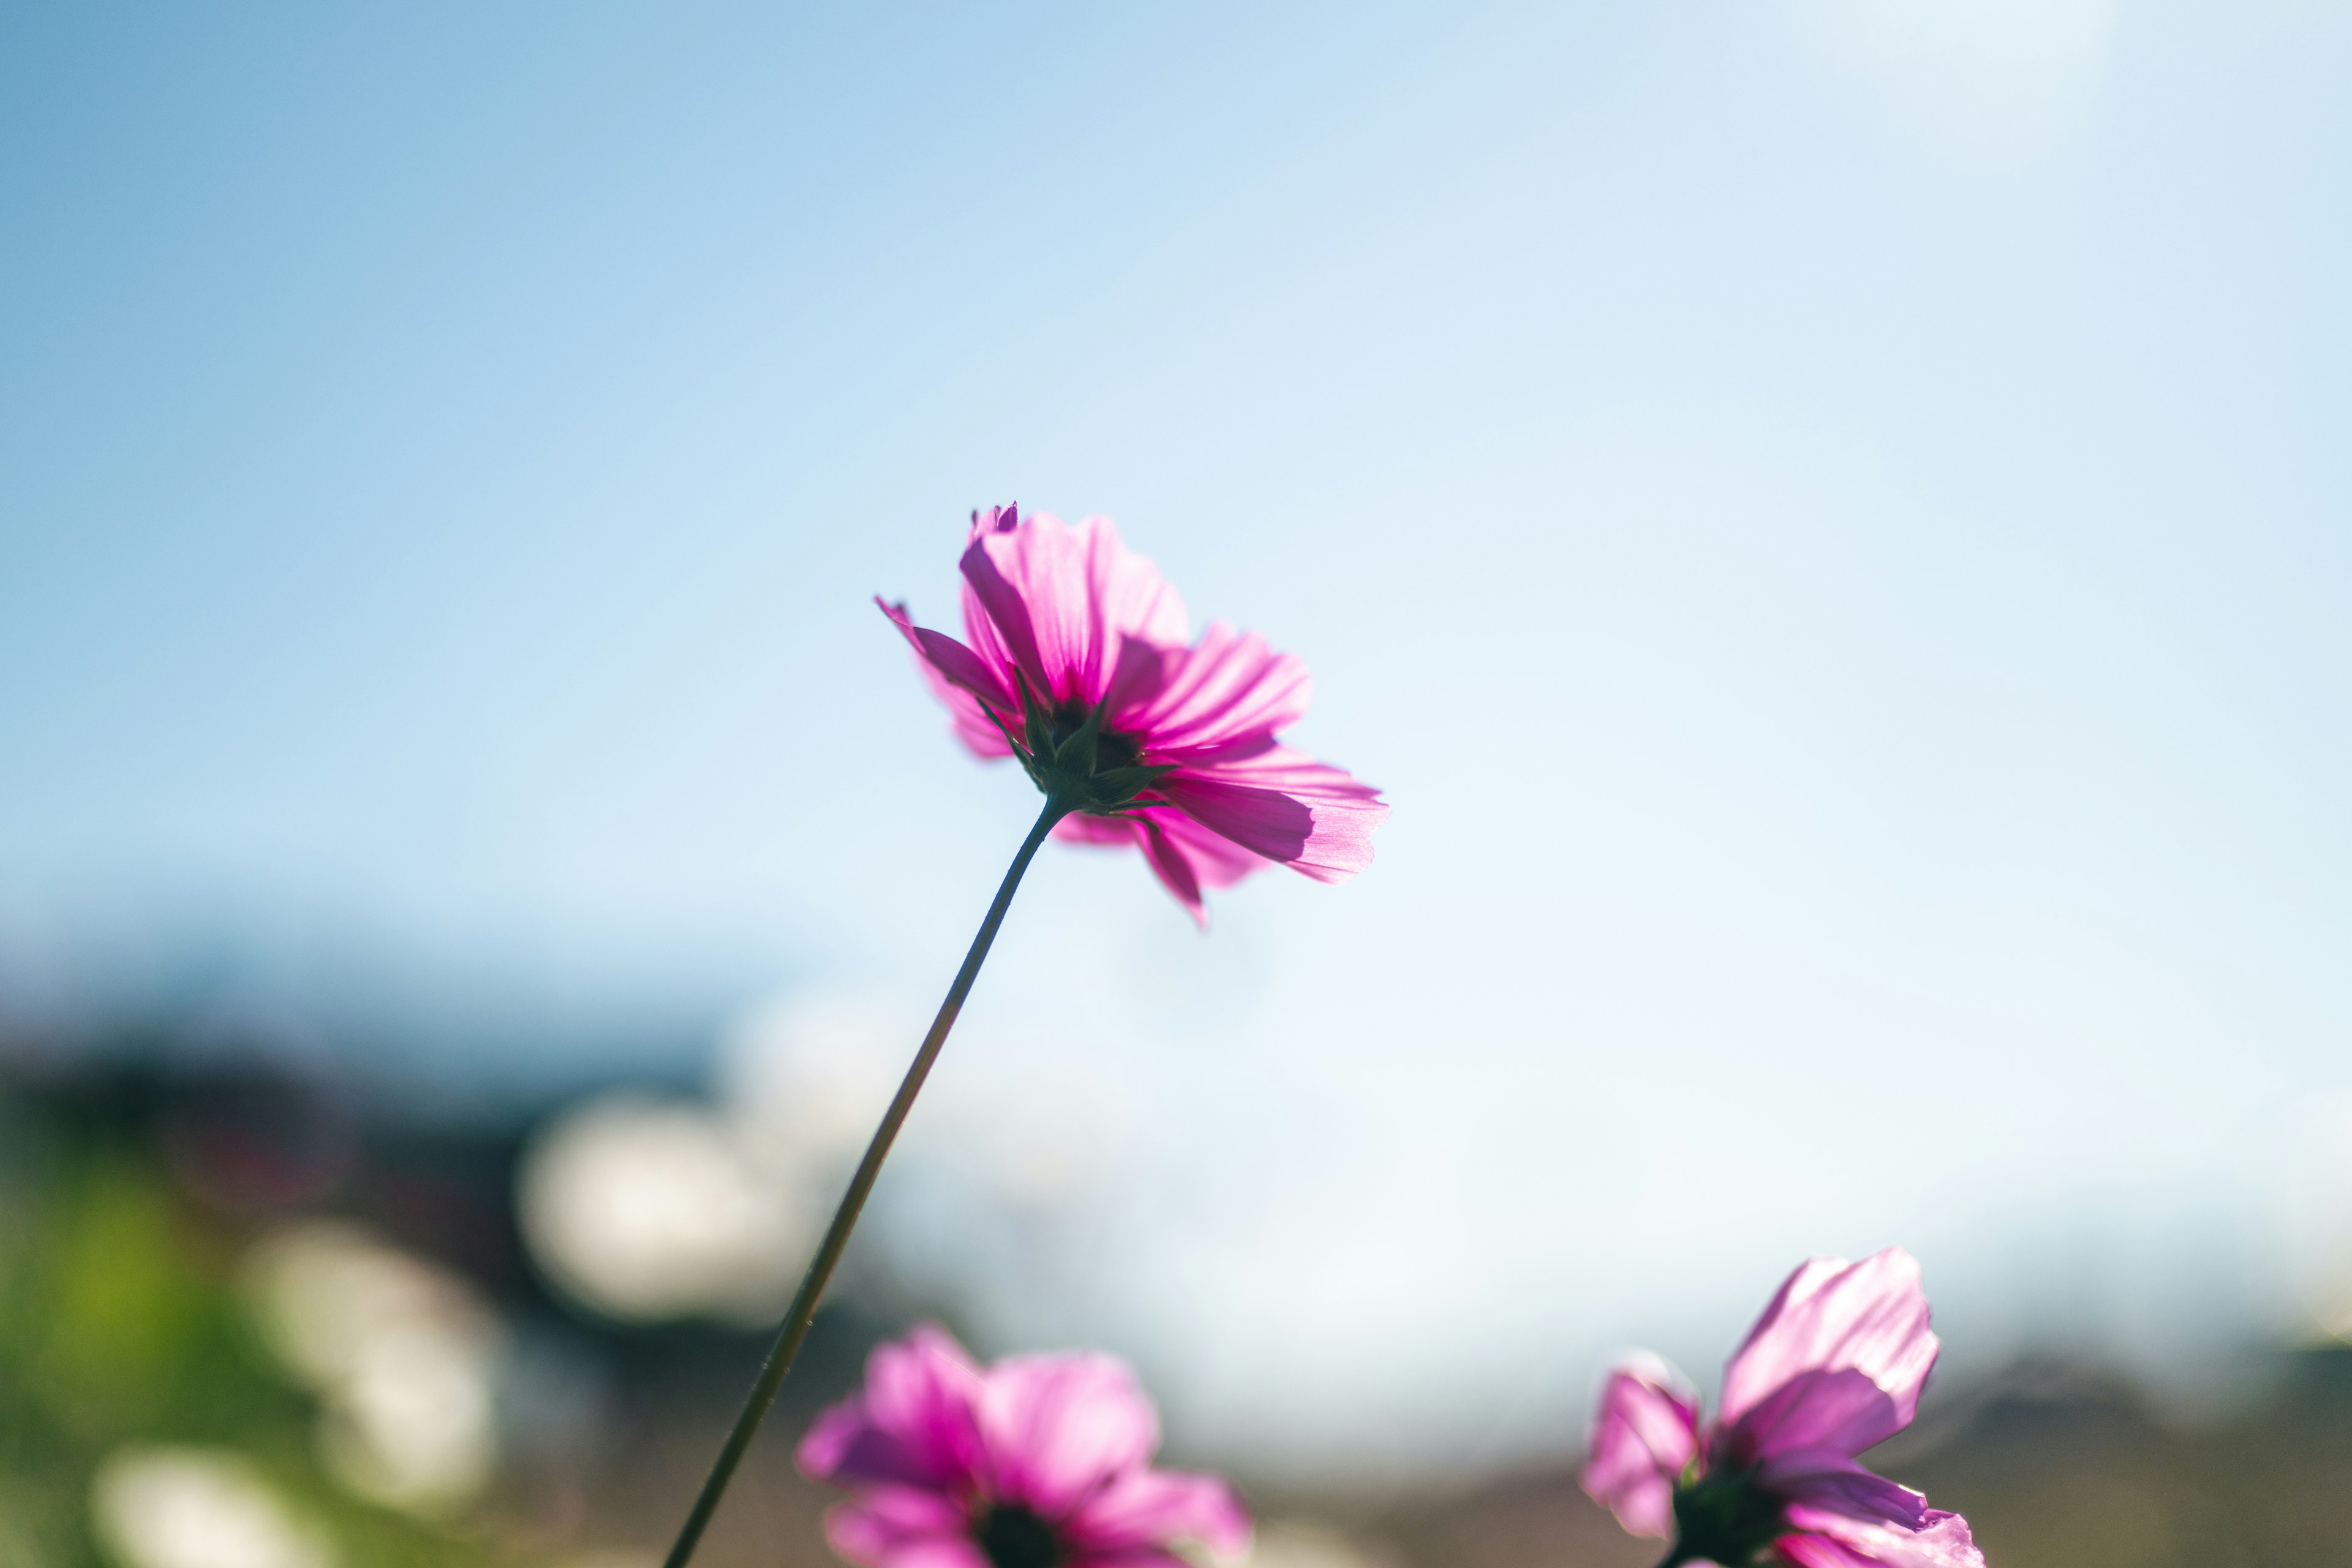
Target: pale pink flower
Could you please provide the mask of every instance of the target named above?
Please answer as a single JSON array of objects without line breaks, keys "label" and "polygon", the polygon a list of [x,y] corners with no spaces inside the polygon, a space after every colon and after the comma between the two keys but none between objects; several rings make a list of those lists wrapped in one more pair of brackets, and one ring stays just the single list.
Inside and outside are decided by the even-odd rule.
[{"label": "pale pink flower", "polygon": [[1170,1544],[1195,1541],[1222,1554],[1239,1554],[1251,1540],[1250,1518],[1227,1484],[1215,1477],[1150,1468],[1160,1436],[1156,1411],[1122,1362],[1087,1353],[1015,1356],[982,1368],[942,1330],[927,1325],[872,1353],[863,1390],[821,1414],[799,1447],[798,1466],[812,1478],[849,1488],[855,1496],[826,1515],[827,1538],[841,1556],[871,1568],[1187,1568]]},{"label": "pale pink flower", "polygon": [[1915,1259],[1891,1247],[1857,1264],[1821,1258],[1801,1265],[1782,1286],[1727,1364],[1720,1410],[1712,1426],[1702,1426],[1697,1398],[1664,1363],[1648,1356],[1619,1365],[1602,1384],[1581,1482],[1631,1532],[1675,1539],[1668,1563],[1712,1563],[1736,1568],[1761,1560],[1808,1568],[1982,1568],[1983,1559],[1959,1515],[1927,1508],[1924,1497],[1864,1469],[1856,1456],[1908,1426],[1939,1349]]},{"label": "pale pink flower", "polygon": [[1304,715],[1311,685],[1304,662],[1219,622],[1193,641],[1182,603],[1150,561],[1125,549],[1108,519],[1090,516],[1074,526],[1008,507],[975,514],[961,563],[965,642],[913,625],[905,605],[877,601],[916,649],[919,666],[967,747],[985,759],[1017,755],[1043,789],[1072,808],[1055,831],[1066,841],[1139,847],[1157,876],[1197,920],[1204,920],[1202,889],[1225,886],[1272,862],[1324,882],[1342,882],[1371,863],[1370,834],[1389,814],[1375,789],[1280,743],[1278,733]]}]

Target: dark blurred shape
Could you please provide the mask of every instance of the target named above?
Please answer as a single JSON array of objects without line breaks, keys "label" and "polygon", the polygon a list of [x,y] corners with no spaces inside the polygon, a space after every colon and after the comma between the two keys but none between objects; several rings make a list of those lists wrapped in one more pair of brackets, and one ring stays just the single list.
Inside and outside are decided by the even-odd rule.
[{"label": "dark blurred shape", "polygon": [[357,1160],[360,1126],[355,1108],[328,1082],[256,1062],[231,1064],[176,1076],[169,1081],[159,1117],[159,1140],[164,1159],[179,1184],[193,1195],[232,1214],[257,1217],[318,1204],[331,1197],[349,1176]]},{"label": "dark blurred shape", "polygon": [[[703,1321],[630,1325],[574,1307],[543,1283],[517,1241],[513,1191],[530,1119],[425,1120],[282,1062],[116,1052],[35,1068],[0,1046],[0,1568],[100,1568],[92,1500],[131,1500],[244,1477],[332,1547],[335,1568],[488,1565],[619,1568],[654,1561],[725,1429],[762,1350],[761,1336]],[[2131,1384],[2063,1362],[2020,1365],[1998,1379],[1933,1390],[1921,1426],[1872,1455],[1873,1467],[1967,1514],[1993,1568],[2352,1568],[2352,1346],[2281,1350],[2259,1402],[2200,1425],[2170,1422]],[[383,1506],[321,1457],[335,1400],[275,1354],[250,1298],[251,1263],[289,1236],[341,1229],[454,1278],[497,1319],[497,1475],[445,1515]],[[1573,1455],[1471,1485],[1385,1483],[1284,1492],[1240,1482],[1267,1521],[1261,1568],[1650,1568],[1662,1546],[1627,1536],[1575,1487]],[[957,1323],[957,1301],[905,1296],[879,1252],[827,1310],[707,1544],[703,1568],[812,1568],[829,1562],[819,1523],[829,1497],[796,1475],[791,1448],[817,1405],[849,1389],[870,1346],[919,1314]]]},{"label": "dark blurred shape", "polygon": [[[238,1232],[170,1182],[147,1129],[156,1095],[112,1081],[9,1110],[15,1135],[0,1150],[0,1547],[41,1568],[161,1568],[244,1546],[256,1566],[331,1560],[344,1568],[458,1568],[489,1560],[481,1546],[351,1497],[327,1479],[313,1452],[318,1411],[263,1348],[231,1280]],[[333,1542],[331,1558],[314,1557],[307,1542]]]},{"label": "dark blurred shape", "polygon": [[2352,1349],[2330,1346],[2282,1354],[2273,1395],[2251,1410],[2187,1430],[2167,1425],[2129,1385],[2052,1367],[2023,1369],[1984,1395],[1961,1429],[1902,1472],[1935,1494],[1961,1500],[1990,1563],[2106,1568],[2209,1568],[2352,1563]]},{"label": "dark blurred shape", "polygon": [[[199,1528],[207,1508],[229,1540],[277,1520],[289,1561],[355,1568],[491,1563],[629,1566],[675,1522],[764,1348],[760,1334],[698,1323],[635,1329],[581,1312],[545,1289],[517,1242],[512,1194],[529,1116],[445,1121],[215,1040],[193,1061],[164,1033],[70,1058],[0,1048],[0,1568],[172,1568],[141,1548]],[[417,1415],[418,1374],[434,1370],[422,1319],[388,1322],[396,1341],[337,1348],[373,1358],[350,1368],[304,1366],[275,1332],[257,1263],[331,1243],[377,1279],[426,1294],[436,1272],[488,1310],[498,1456],[491,1483],[433,1500],[429,1470],[364,1479],[351,1462],[366,1415]],[[887,1323],[841,1302],[824,1313],[775,1430],[752,1458],[769,1485],[721,1527],[747,1561],[772,1562],[778,1540],[810,1547],[785,1561],[824,1561],[815,1523],[823,1500],[791,1474],[790,1444],[817,1403],[842,1394]],[[389,1306],[371,1297],[366,1313],[319,1305],[352,1331]]]}]

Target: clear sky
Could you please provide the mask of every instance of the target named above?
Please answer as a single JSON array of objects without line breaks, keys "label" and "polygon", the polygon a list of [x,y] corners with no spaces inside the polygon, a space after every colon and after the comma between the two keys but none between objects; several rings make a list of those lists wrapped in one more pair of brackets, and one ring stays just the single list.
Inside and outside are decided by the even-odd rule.
[{"label": "clear sky", "polygon": [[[935,996],[1032,811],[1023,780],[961,757],[868,595],[950,626],[963,513],[977,503],[1110,514],[1205,617],[1257,627],[1314,666],[1318,700],[1297,740],[1391,792],[1375,868],[1336,890],[1272,871],[1218,900],[1203,940],[1132,860],[1055,851],[1027,889],[942,1079],[950,1098],[1050,1035],[1148,1106],[1066,1292],[1008,1284],[1004,1333],[1077,1332],[1143,1358],[1201,1441],[1462,1459],[1572,1435],[1597,1356],[1651,1342],[1703,1373],[1797,1258],[1903,1242],[1922,1255],[1956,1354],[1990,1365],[2025,1331],[2066,1332],[2194,1383],[2230,1342],[2292,1319],[2274,1158],[2352,1074],[2352,9],[2323,0],[1697,0],[1530,5],[8,7],[0,16],[0,972],[25,1006],[129,982],[141,948],[211,921],[251,932],[299,990],[371,972],[466,976],[593,1033],[785,985],[920,1009]],[[1066,1104],[1048,1072],[1013,1116],[1050,1141]]]}]

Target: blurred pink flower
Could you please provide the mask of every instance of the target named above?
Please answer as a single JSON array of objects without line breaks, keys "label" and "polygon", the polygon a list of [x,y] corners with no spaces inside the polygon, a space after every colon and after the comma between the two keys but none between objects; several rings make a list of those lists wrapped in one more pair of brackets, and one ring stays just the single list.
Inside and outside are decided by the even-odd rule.
[{"label": "blurred pink flower", "polygon": [[1225,1555],[1244,1551],[1252,1535],[1248,1515],[1225,1482],[1216,1478],[1150,1468],[1159,1436],[1157,1413],[1123,1363],[1086,1353],[1018,1356],[980,1368],[944,1331],[927,1325],[872,1353],[863,1390],[821,1414],[799,1447],[798,1466],[810,1477],[854,1489],[853,1499],[826,1515],[827,1538],[841,1556],[871,1568],[1187,1568],[1170,1543],[1192,1540]]},{"label": "blurred pink flower", "polygon": [[1277,733],[1304,715],[1311,685],[1303,662],[1218,622],[1193,642],[1182,603],[1150,561],[1125,549],[1108,519],[1090,516],[1075,526],[1007,506],[975,514],[961,563],[965,643],[912,624],[905,605],[877,601],[916,649],[919,666],[967,747],[985,759],[1017,755],[1049,796],[1066,797],[1073,809],[1055,830],[1066,841],[1139,847],[1160,880],[1203,924],[1202,889],[1230,885],[1266,863],[1280,863],[1322,882],[1342,882],[1371,863],[1370,835],[1390,812],[1374,789],[1278,742]]},{"label": "blurred pink flower", "polygon": [[1765,1559],[1800,1568],[1982,1568],[1983,1559],[1959,1515],[1927,1508],[1925,1497],[1863,1469],[1856,1456],[1909,1425],[1939,1348],[1915,1259],[1898,1247],[1857,1263],[1817,1258],[1801,1265],[1785,1282],[1727,1365],[1721,1409],[1711,1428],[1701,1426],[1697,1399],[1664,1363],[1647,1356],[1618,1366],[1602,1384],[1581,1479],[1585,1489],[1634,1534],[1675,1538],[1667,1563],[1716,1563],[1731,1568]]}]

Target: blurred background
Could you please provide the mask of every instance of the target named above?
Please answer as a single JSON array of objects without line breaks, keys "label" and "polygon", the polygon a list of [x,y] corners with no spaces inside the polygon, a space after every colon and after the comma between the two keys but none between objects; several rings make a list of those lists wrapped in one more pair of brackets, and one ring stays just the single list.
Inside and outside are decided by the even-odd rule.
[{"label": "blurred background", "polygon": [[1879,1462],[1970,1517],[1997,1566],[2352,1563],[2352,11],[2330,0],[1699,0],[1675,5],[117,7],[30,3],[0,10],[0,1568],[636,1567],[656,1561],[724,1428],[809,1241],[1033,813],[1026,781],[961,752],[869,595],[954,627],[954,558],[974,505],[1109,513],[1207,618],[1261,628],[1318,678],[1300,743],[1390,792],[1376,867],[1338,889],[1272,870],[1215,900],[1202,937],[1131,857],[1056,847],[1040,860],[879,1193],[810,1352],[711,1539],[712,1566],[825,1561],[789,1444],[880,1336],[933,1316],[984,1353],[1087,1343],[1133,1360],[1164,1407],[1172,1459],[1234,1473],[1264,1519],[1257,1568],[1650,1563],[1571,1484],[1591,1386],[1612,1356],[1651,1346],[1704,1382],[1796,1260],[1901,1243],[1921,1257],[1948,1352],[1920,1423]]}]

